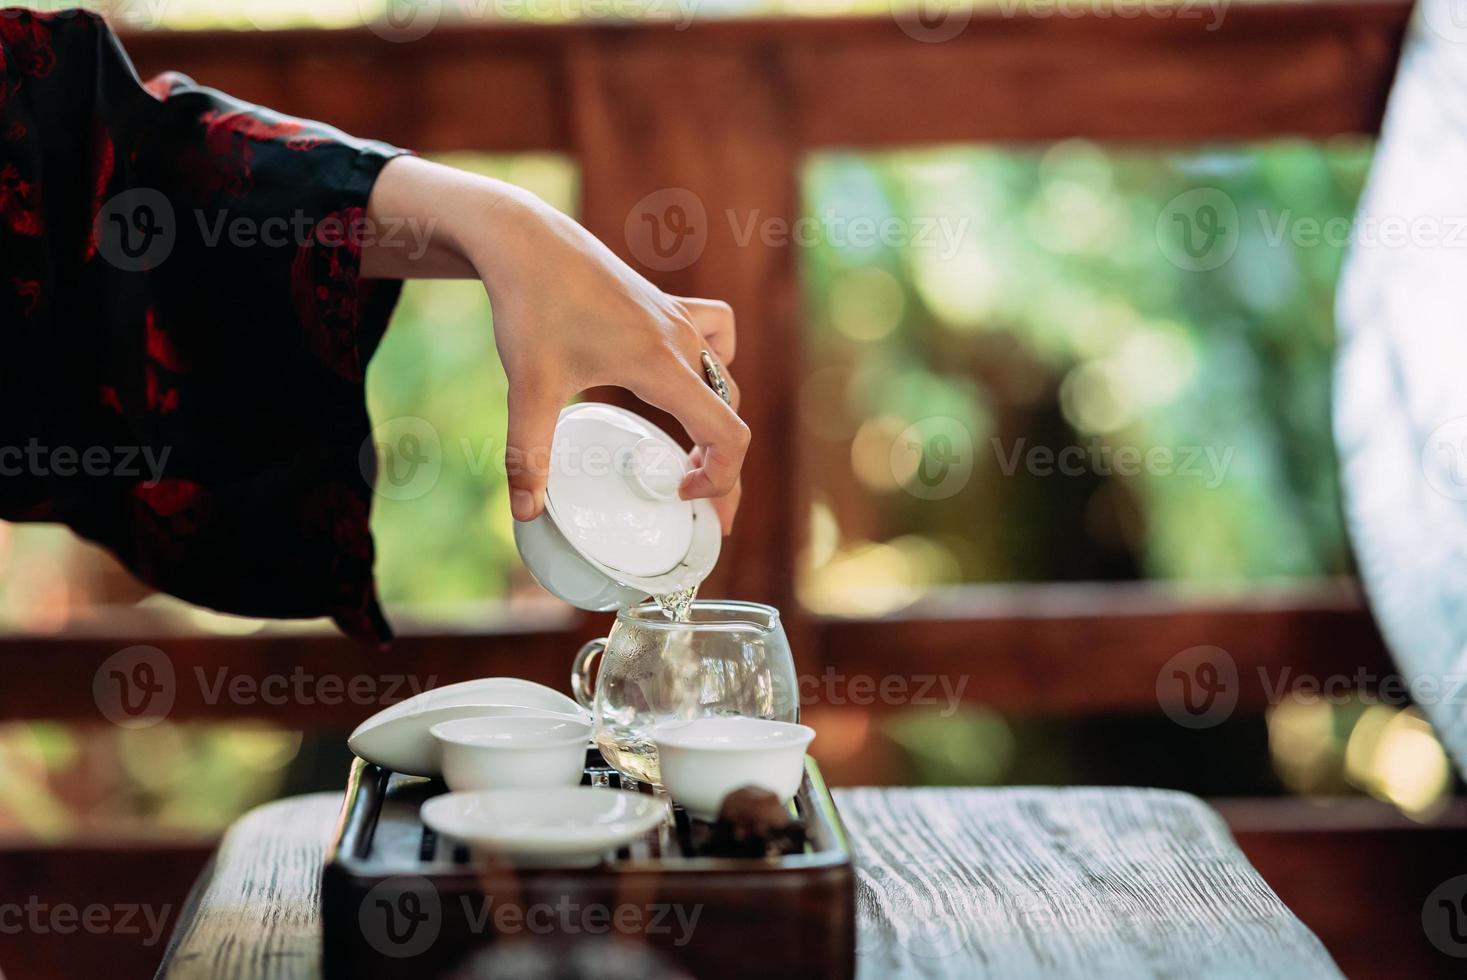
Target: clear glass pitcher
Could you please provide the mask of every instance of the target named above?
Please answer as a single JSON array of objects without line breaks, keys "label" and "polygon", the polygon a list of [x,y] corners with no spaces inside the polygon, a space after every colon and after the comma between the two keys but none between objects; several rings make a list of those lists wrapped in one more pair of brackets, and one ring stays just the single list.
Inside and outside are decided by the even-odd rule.
[{"label": "clear glass pitcher", "polygon": [[[672,621],[654,602],[621,610],[609,637],[588,642],[575,658],[570,685],[578,701],[593,712],[594,739],[608,763],[629,778],[660,786],[657,750],[649,738],[652,727],[664,722],[711,716],[742,716],[796,722],[799,714],[799,693],[792,653],[776,609],[752,602],[701,600],[693,603],[685,621]],[[593,689],[591,675],[598,656],[601,661]]]}]

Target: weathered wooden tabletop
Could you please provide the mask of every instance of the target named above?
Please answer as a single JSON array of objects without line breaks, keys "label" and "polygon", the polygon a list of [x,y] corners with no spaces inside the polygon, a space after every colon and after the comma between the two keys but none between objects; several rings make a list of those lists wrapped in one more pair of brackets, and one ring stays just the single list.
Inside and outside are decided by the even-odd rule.
[{"label": "weathered wooden tabletop", "polygon": [[[1341,974],[1317,938],[1284,906],[1238,850],[1218,815],[1195,797],[1156,789],[847,789],[835,793],[859,866],[859,972],[864,978],[941,977],[1208,977],[1340,978]],[[170,980],[316,980],[320,977],[319,878],[325,847],[340,806],[339,795],[319,794],[272,803],[243,817],[227,834],[191,917],[183,919],[158,977]]]}]

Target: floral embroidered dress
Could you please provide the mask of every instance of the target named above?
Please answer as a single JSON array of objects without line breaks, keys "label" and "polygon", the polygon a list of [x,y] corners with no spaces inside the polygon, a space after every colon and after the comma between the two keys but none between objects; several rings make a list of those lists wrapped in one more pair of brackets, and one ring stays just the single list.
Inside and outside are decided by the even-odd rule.
[{"label": "floral embroidered dress", "polygon": [[363,389],[365,368],[387,324],[400,284],[362,280],[359,271],[367,197],[382,166],[401,151],[245,104],[172,73],[143,84],[106,24],[90,14],[0,10],[0,520],[60,522],[113,551],[142,581],[195,603],[238,614],[291,618],[330,616],[348,634],[384,642],[390,634],[375,595],[368,521],[374,463]]}]

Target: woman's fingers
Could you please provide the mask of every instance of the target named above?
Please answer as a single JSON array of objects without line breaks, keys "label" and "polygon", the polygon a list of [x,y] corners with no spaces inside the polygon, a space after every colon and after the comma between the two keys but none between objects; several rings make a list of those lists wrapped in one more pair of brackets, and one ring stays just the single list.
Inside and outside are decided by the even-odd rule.
[{"label": "woman's fingers", "polygon": [[542,512],[554,431],[566,398],[554,385],[530,383],[519,380],[510,386],[508,405],[509,416],[506,451],[506,471],[509,479],[512,514],[517,521],[525,522],[533,519]]},{"label": "woman's fingers", "polygon": [[741,405],[741,390],[731,374],[725,368],[722,372],[722,375],[729,388],[730,402],[735,411],[738,411]]},{"label": "woman's fingers", "polygon": [[730,402],[736,412],[740,405],[740,392],[728,368],[734,350],[733,315],[727,304],[720,301],[696,299],[680,299],[686,319],[677,323],[671,337],[683,360],[701,377],[711,385],[701,357],[704,351],[711,353],[730,391]]},{"label": "woman's fingers", "polygon": [[721,497],[733,491],[750,441],[750,431],[730,405],[724,402],[704,380],[700,366],[696,372],[679,358],[670,358],[658,369],[647,374],[632,390],[642,399],[676,417],[702,451],[701,461],[684,479],[679,493],[684,499]]},{"label": "woman's fingers", "polygon": [[[723,401],[712,386],[702,358],[703,351],[708,350],[719,365],[719,372],[728,387],[729,400],[727,404],[736,417],[741,403],[741,391],[727,367],[727,357],[733,354],[733,313],[726,303],[685,298],[682,302],[691,329],[685,327],[675,335],[678,354],[699,386],[712,393],[716,401]],[[726,449],[715,452],[674,409],[666,405],[659,405],[679,417],[696,443],[691,459],[692,469],[681,490],[683,498],[710,497],[724,534],[730,534],[741,496],[741,486],[737,478],[748,439],[748,428],[739,420],[741,432],[735,434],[742,447],[736,460],[729,460]],[[734,475],[732,485],[727,484],[727,474],[731,468]],[[706,402],[706,397],[699,395],[697,400]],[[729,413],[717,413],[725,418]]]},{"label": "woman's fingers", "polygon": [[722,531],[725,536],[731,533],[735,518],[740,504],[742,489],[741,480],[735,482],[734,489],[722,497],[714,498],[711,502],[719,518]]},{"label": "woman's fingers", "polygon": [[[719,519],[723,534],[728,535],[731,531],[741,501],[742,483],[741,478],[730,493],[722,497],[714,498],[711,502]],[[691,465],[695,468],[702,466],[703,452],[700,447],[695,447],[690,455]]]},{"label": "woman's fingers", "polygon": [[[734,315],[726,303],[698,298],[677,299],[665,296],[660,304],[670,319],[663,324],[662,347],[623,364],[605,381],[623,384],[644,400],[677,417],[698,448],[697,459],[678,490],[683,499],[712,498],[725,534],[731,528],[739,497],[739,474],[750,439],[750,432],[737,413],[739,390],[724,366],[735,356]],[[517,521],[533,520],[543,509],[554,431],[560,412],[570,392],[550,379],[538,385],[523,377],[513,375],[510,393],[506,464],[511,490],[511,509]],[[727,404],[711,386],[703,363],[705,350],[717,363],[730,391]],[[557,377],[564,364],[533,372],[546,380]],[[633,383],[627,384],[627,374],[634,374]]]},{"label": "woman's fingers", "polygon": [[704,342],[704,346],[712,352],[722,364],[732,364],[736,351],[736,324],[733,310],[726,302],[694,297],[677,297],[678,302]]}]

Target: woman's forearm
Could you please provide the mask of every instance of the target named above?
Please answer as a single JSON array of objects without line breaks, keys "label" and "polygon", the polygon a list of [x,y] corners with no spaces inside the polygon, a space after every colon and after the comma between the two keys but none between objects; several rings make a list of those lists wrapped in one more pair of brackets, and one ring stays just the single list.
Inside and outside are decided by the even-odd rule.
[{"label": "woman's forearm", "polygon": [[461,240],[464,211],[493,196],[495,181],[405,155],[387,164],[376,181],[369,200],[367,216],[370,227],[382,231],[365,237],[362,250],[362,275],[368,278],[395,279],[479,279],[475,266],[466,257]]}]

